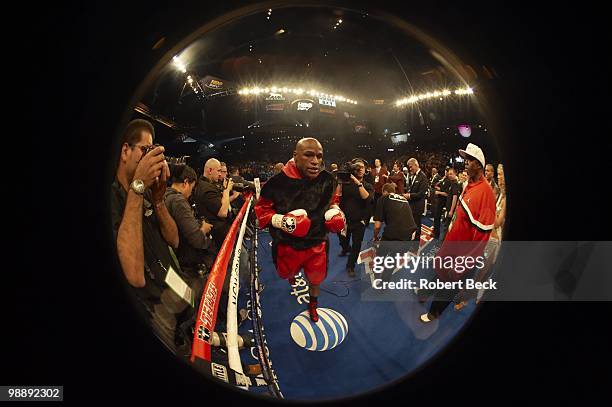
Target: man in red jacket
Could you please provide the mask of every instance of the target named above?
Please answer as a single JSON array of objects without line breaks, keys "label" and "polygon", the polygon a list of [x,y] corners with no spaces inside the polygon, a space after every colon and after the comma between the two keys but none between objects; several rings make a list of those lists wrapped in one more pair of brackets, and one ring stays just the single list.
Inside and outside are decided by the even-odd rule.
[{"label": "man in red jacket", "polygon": [[377,204],[378,200],[382,195],[382,188],[387,182],[389,174],[386,168],[381,166],[381,162],[380,159],[375,159],[375,165],[370,174],[374,177],[374,185],[373,183],[375,193],[373,205],[375,206]]},{"label": "man in red jacket", "polygon": [[318,321],[317,307],[318,303],[319,286],[327,274],[327,257],[329,245],[327,232],[337,233],[345,229],[345,217],[337,205],[339,201],[336,191],[337,183],[332,174],[321,170],[323,159],[323,149],[319,141],[313,138],[304,138],[297,143],[292,159],[288,161],[281,172],[270,179],[262,188],[260,198],[254,209],[261,228],[269,227],[272,240],[272,255],[279,277],[288,280],[291,285],[295,284],[295,275],[303,268],[310,285],[308,310],[312,321]]},{"label": "man in red jacket", "polygon": [[[483,255],[486,244],[494,227],[495,217],[495,197],[491,187],[483,175],[485,164],[484,152],[477,146],[470,142],[465,150],[459,150],[460,155],[465,158],[465,167],[469,177],[467,185],[459,199],[459,203],[455,212],[455,218],[452,223],[437,256],[441,258],[450,257],[456,259],[463,256],[465,258],[470,257],[474,259]],[[420,320],[426,324],[437,318],[450,303],[459,289],[444,292],[444,300],[433,300],[428,313],[421,315]],[[456,266],[449,268],[445,266],[436,268],[436,273],[440,281],[453,281],[464,280],[473,270],[465,271]]]}]

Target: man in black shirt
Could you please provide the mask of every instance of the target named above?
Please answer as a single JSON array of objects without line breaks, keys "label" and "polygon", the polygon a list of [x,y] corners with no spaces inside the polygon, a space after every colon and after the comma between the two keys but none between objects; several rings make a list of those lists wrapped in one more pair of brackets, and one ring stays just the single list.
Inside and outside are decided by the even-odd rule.
[{"label": "man in black shirt", "polygon": [[447,190],[450,186],[449,182],[448,175],[449,168],[446,168],[445,175],[440,181],[433,185],[433,192],[432,196],[434,201],[433,226],[433,233],[435,239],[440,239],[441,223],[441,218],[445,207],[448,194]]},{"label": "man in black shirt", "polygon": [[111,186],[111,220],[117,246],[117,252],[123,273],[139,301],[142,311],[147,315],[155,333],[170,350],[175,352],[175,342],[177,330],[177,315],[186,309],[189,304],[168,287],[165,282],[168,273],[176,273],[180,266],[174,262],[169,247],[178,247],[179,239],[177,225],[170,215],[164,202],[164,196],[169,170],[163,154],[164,148],[160,146],[151,149],[154,135],[153,125],[147,121],[138,119],[129,123],[123,135],[119,160],[115,179]]},{"label": "man in black shirt", "polygon": [[417,228],[413,218],[409,203],[403,196],[395,193],[395,183],[384,184],[382,192],[383,196],[378,200],[374,216],[375,223],[374,232],[374,240],[378,242],[380,229],[383,222],[385,225],[382,241],[411,241]]},{"label": "man in black shirt", "polygon": [[403,196],[409,201],[413,216],[413,218],[417,226],[417,229],[414,240],[420,241],[421,225],[421,219],[424,211],[426,194],[429,188],[429,181],[426,175],[419,167],[418,161],[414,158],[410,158],[407,163],[411,176],[410,183],[407,187],[407,192]]},{"label": "man in black shirt", "polygon": [[231,224],[229,220],[230,202],[230,195],[233,185],[231,178],[225,180],[222,191],[216,186],[219,178],[219,170],[221,165],[218,160],[211,158],[205,164],[204,169],[204,173],[199,180],[193,193],[192,198],[196,205],[198,216],[203,218],[209,223],[213,225],[211,234],[217,248],[220,248],[230,228]]},{"label": "man in black shirt", "polygon": [[[340,184],[338,188],[341,195],[340,202],[340,208],[345,214],[347,225],[347,229],[346,236],[339,235],[342,248],[341,256],[349,254],[346,267],[350,277],[354,277],[355,273],[354,269],[364,236],[366,226],[369,222],[374,193],[374,187],[369,183],[364,181],[364,177],[366,166],[365,160],[360,159],[355,159],[352,163],[355,167],[351,176],[351,182],[347,184]],[[349,243],[352,236],[352,247]]]},{"label": "man in black shirt", "polygon": [[[416,245],[416,248],[410,247],[411,251],[418,251],[418,243],[412,241],[417,228],[413,218],[409,203],[403,196],[395,193],[396,187],[394,183],[384,184],[382,191],[382,197],[378,200],[374,216],[375,225],[374,228],[374,241],[395,241],[412,242],[408,245]],[[392,252],[398,250],[398,246],[384,246],[377,248],[377,256],[385,257]],[[389,281],[392,273],[392,269],[385,269],[382,276],[383,281]],[[379,238],[379,233],[383,222],[385,225],[382,239]]]},{"label": "man in black shirt", "polygon": [[445,208],[446,215],[442,221],[440,240],[444,240],[447,231],[455,213],[458,203],[458,199],[462,192],[462,185],[458,182],[455,169],[451,167],[447,173],[448,180],[446,190],[447,194]]}]

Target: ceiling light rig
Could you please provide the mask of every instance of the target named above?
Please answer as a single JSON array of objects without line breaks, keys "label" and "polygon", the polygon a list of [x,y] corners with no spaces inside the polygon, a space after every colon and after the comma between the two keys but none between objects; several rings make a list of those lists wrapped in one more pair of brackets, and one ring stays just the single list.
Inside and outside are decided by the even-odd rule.
[{"label": "ceiling light rig", "polygon": [[238,92],[239,95],[247,96],[254,95],[274,93],[287,94],[294,94],[299,96],[306,95],[319,98],[328,99],[349,104],[357,105],[358,101],[339,95],[326,93],[319,90],[313,89],[306,90],[301,87],[291,87],[285,86],[273,85],[268,87],[247,87],[241,88]]},{"label": "ceiling light rig", "polygon": [[342,19],[338,19],[336,23],[333,27],[333,29],[337,29],[341,25],[343,21]]},{"label": "ceiling light rig", "polygon": [[268,11],[266,19],[269,20],[270,20],[272,12],[272,9],[270,9],[272,8],[268,9]]},{"label": "ceiling light rig", "polygon": [[456,95],[470,95],[474,93],[473,88],[469,87],[456,89],[453,93],[447,89],[431,92],[427,92],[422,94],[410,96],[396,101],[396,107],[400,107],[405,105],[412,104],[416,103],[420,101],[429,99],[438,98],[442,100],[447,97],[454,93]]},{"label": "ceiling light rig", "polygon": [[174,56],[173,59],[173,61],[175,65],[182,73],[186,73],[186,67],[185,65],[178,56]]},{"label": "ceiling light rig", "polygon": [[191,88],[198,98],[202,98],[204,93],[204,92],[199,82],[199,79],[196,74],[192,72],[188,72],[186,66],[179,56],[174,56],[173,59],[174,64],[178,70],[184,74],[186,78],[186,82]]}]

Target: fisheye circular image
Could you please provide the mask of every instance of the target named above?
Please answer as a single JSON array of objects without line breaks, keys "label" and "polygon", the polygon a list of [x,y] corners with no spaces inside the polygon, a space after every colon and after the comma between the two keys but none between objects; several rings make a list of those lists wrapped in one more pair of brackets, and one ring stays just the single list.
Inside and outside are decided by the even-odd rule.
[{"label": "fisheye circular image", "polygon": [[464,330],[480,304],[486,300],[506,218],[506,187],[496,117],[486,98],[498,78],[494,67],[469,65],[431,34],[391,14],[330,6],[271,5],[251,5],[206,23],[170,50],[143,80],[116,140],[117,161],[113,162],[110,213],[123,278],[161,345],[208,378],[258,396],[291,401],[324,401],[364,395],[414,374]]}]

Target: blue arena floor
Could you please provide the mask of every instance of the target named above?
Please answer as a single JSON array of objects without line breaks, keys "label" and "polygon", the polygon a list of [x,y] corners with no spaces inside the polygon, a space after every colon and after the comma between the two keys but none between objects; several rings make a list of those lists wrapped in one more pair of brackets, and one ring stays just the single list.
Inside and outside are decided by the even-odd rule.
[{"label": "blue arena floor", "polygon": [[[306,316],[297,317],[307,309],[306,282],[298,280],[298,287],[293,287],[277,276],[271,257],[270,236],[264,232],[259,232],[258,262],[262,270],[260,279],[266,287],[260,296],[263,324],[273,368],[277,375],[282,393],[287,400],[326,400],[358,395],[384,386],[413,372],[445,347],[465,325],[475,308],[473,301],[458,312],[450,305],[439,319],[429,324],[423,324],[418,320],[428,304],[420,304],[411,291],[403,290],[403,299],[374,301],[361,298],[365,290],[371,290],[370,277],[365,274],[363,265],[357,265],[355,278],[349,278],[345,270],[346,257],[338,257],[340,248],[337,236],[330,234],[329,270],[327,278],[322,284],[318,308],[327,308],[316,327]],[[362,250],[370,247],[374,224],[370,224],[365,234]],[[255,363],[255,357],[243,350],[243,363]],[[430,230],[431,220],[424,217],[424,231]],[[435,245],[435,241],[421,241],[421,245]],[[292,323],[294,333],[301,346],[291,337]]]}]

